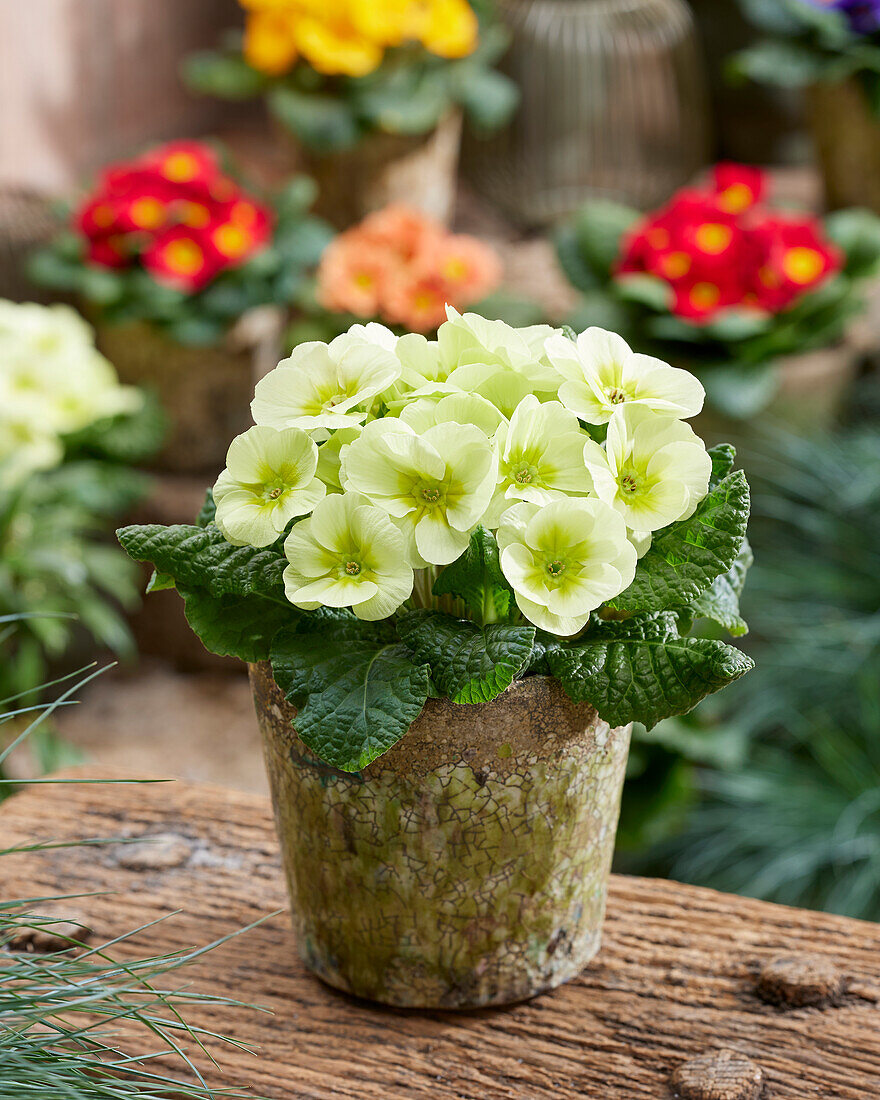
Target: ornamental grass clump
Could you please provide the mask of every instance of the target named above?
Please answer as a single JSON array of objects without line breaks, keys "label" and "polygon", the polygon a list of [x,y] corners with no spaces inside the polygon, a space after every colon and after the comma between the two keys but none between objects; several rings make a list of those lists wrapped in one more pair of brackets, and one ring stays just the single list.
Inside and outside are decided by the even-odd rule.
[{"label": "ornamental grass clump", "polygon": [[[24,1100],[35,1097],[56,1100],[197,1100],[257,1098],[252,1091],[209,1087],[187,1050],[195,1049],[212,1058],[205,1045],[217,1041],[245,1049],[240,1042],[186,1022],[183,1014],[203,1006],[238,1008],[241,1003],[179,984],[176,973],[230,939],[230,935],[202,949],[178,950],[154,957],[130,951],[129,942],[151,927],[135,928],[107,943],[88,947],[72,934],[70,921],[45,911],[63,912],[73,897],[4,898],[0,898],[0,1096],[5,1100]],[[11,721],[27,722],[25,729],[0,752],[0,775],[7,758],[41,728],[57,708],[71,704],[77,691],[100,673],[82,671],[43,686],[44,690],[71,681],[53,702],[24,706],[19,696],[0,698],[0,726]],[[67,842],[39,841],[0,850],[0,865],[4,870],[14,857],[47,849],[95,847],[112,841],[92,838]],[[0,800],[21,784],[0,777]],[[20,624],[21,616],[0,616],[3,630]],[[126,1049],[132,1040],[148,1053],[137,1055]],[[36,945],[40,939],[53,945],[43,954]],[[43,786],[57,781],[45,779],[26,782]]]},{"label": "ornamental grass clump", "polygon": [[686,421],[702,407],[703,389],[694,377],[655,358],[633,353],[616,334],[590,329],[578,336],[542,325],[519,329],[451,308],[434,341],[414,333],[398,337],[379,324],[355,325],[330,343],[306,342],[257,384],[252,410],[256,425],[232,442],[227,463],[195,526],[133,526],[118,533],[131,556],[155,563],[152,588],[178,587],[190,624],[209,649],[252,662],[271,660],[276,682],[298,708],[295,729],[314,754],[343,771],[362,769],[402,737],[432,695],[458,704],[489,703],[516,680],[536,673],[554,677],[574,702],[589,702],[612,727],[680,714],[752,667],[748,658],[720,639],[690,634],[693,620],[710,619],[735,634],[746,632],[737,606],[747,560],[748,487],[730,446],[708,449]]}]

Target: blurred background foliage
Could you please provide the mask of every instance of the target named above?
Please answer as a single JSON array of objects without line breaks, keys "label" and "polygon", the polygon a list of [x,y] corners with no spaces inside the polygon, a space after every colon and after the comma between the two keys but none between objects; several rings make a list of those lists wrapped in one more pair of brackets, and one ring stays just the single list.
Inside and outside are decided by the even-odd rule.
[{"label": "blurred background foliage", "polygon": [[749,532],[756,558],[741,605],[752,632],[742,643],[758,663],[755,672],[684,719],[666,723],[635,741],[621,827],[621,867],[777,901],[871,919],[880,919],[880,477],[880,435],[875,428],[880,386],[867,381],[857,393],[850,421],[833,435],[801,437],[765,430],[740,450],[753,488],[753,521]]}]

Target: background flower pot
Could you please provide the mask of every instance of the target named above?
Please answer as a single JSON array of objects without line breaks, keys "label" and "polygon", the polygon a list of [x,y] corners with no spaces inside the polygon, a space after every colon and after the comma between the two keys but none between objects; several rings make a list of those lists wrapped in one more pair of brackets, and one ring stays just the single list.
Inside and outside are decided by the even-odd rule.
[{"label": "background flower pot", "polygon": [[857,79],[836,82],[824,81],[808,88],[806,97],[808,114],[823,176],[826,204],[832,209],[854,206],[865,206],[880,214],[880,120],[871,108],[863,88]]},{"label": "background flower pot", "polygon": [[[451,111],[429,134],[409,136],[379,133],[371,134],[350,150],[321,154],[296,145],[297,158],[302,169],[315,179],[320,190],[313,211],[343,230],[368,214],[391,203],[404,203],[444,223],[450,222],[454,206],[462,122],[461,111]],[[288,133],[284,131],[286,141],[293,142]]]},{"label": "background flower pot", "polygon": [[859,369],[858,355],[852,345],[845,341],[832,346],[781,358],[777,363],[779,388],[769,410],[775,418],[798,430],[831,430],[840,416]]},{"label": "background flower pot", "polygon": [[282,318],[273,307],[262,307],[243,316],[218,346],[180,345],[148,322],[109,323],[95,319],[97,346],[113,364],[122,382],[144,386],[156,392],[171,423],[162,452],[150,463],[152,469],[166,472],[215,475],[224,465],[230,440],[251,425],[249,408],[256,380],[277,364],[280,357]]},{"label": "background flower pot", "polygon": [[694,429],[710,444],[730,439],[746,446],[757,426],[759,432],[765,431],[769,422],[795,432],[825,432],[833,429],[845,406],[847,397],[859,371],[859,356],[856,348],[847,340],[831,346],[777,359],[772,365],[777,385],[774,395],[766,407],[757,414],[740,419],[724,414],[709,403],[693,422]]},{"label": "background flower pot", "polygon": [[272,678],[270,665],[258,664],[250,669],[299,949],[306,964],[326,982],[348,992],[398,1006],[461,1008],[512,1003],[556,986],[576,975],[598,950],[631,727],[611,730],[590,706],[573,704],[550,677],[532,677],[516,682],[492,703],[464,707],[433,698],[403,740],[359,774],[342,773],[315,759],[290,727],[295,713]]}]

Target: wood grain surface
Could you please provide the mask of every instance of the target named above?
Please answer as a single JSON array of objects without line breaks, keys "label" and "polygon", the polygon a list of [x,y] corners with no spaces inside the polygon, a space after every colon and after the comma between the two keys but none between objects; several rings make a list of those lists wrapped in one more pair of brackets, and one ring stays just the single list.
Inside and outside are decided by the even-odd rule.
[{"label": "wood grain surface", "polygon": [[[574,983],[514,1008],[458,1014],[391,1011],[344,997],[315,981],[299,963],[286,915],[279,915],[214,952],[187,973],[194,986],[268,1008],[273,1016],[243,1009],[198,1009],[189,1019],[254,1045],[256,1055],[214,1049],[225,1073],[208,1078],[218,1085],[251,1085],[255,1094],[278,1098],[490,1100],[643,1100],[683,1095],[723,1100],[759,1095],[771,1100],[870,1100],[880,1096],[880,926],[782,907],[662,881],[614,877],[604,943],[598,958]],[[159,917],[168,917],[124,949],[154,953],[205,944],[286,904],[268,801],[217,787],[165,783],[145,786],[68,784],[33,788],[0,807],[0,848],[39,840],[157,838],[149,843],[16,854],[2,859],[3,897],[107,892],[70,902],[73,915],[105,940]],[[825,1006],[794,1007],[765,1002],[756,990],[762,967],[781,957],[795,959],[773,983],[774,994],[811,967],[800,956],[835,965],[843,984]],[[752,1064],[749,1092],[737,1092],[730,1075],[685,1062],[725,1050],[722,1065]],[[95,776],[95,770],[79,769],[66,777]],[[123,778],[123,773],[101,772],[103,778]]]}]

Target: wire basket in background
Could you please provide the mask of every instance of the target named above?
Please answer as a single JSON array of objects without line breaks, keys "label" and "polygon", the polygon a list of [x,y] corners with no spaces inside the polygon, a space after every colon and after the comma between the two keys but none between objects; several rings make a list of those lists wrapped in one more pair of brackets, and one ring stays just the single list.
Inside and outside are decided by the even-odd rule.
[{"label": "wire basket in background", "polygon": [[683,0],[498,0],[498,10],[512,32],[512,42],[503,66],[521,87],[522,102],[510,126],[490,141],[470,140],[467,171],[477,189],[497,202],[507,216],[522,224],[542,225],[571,213],[590,197],[614,198],[646,208],[661,202],[706,163],[708,143],[708,102],[692,13]]}]

